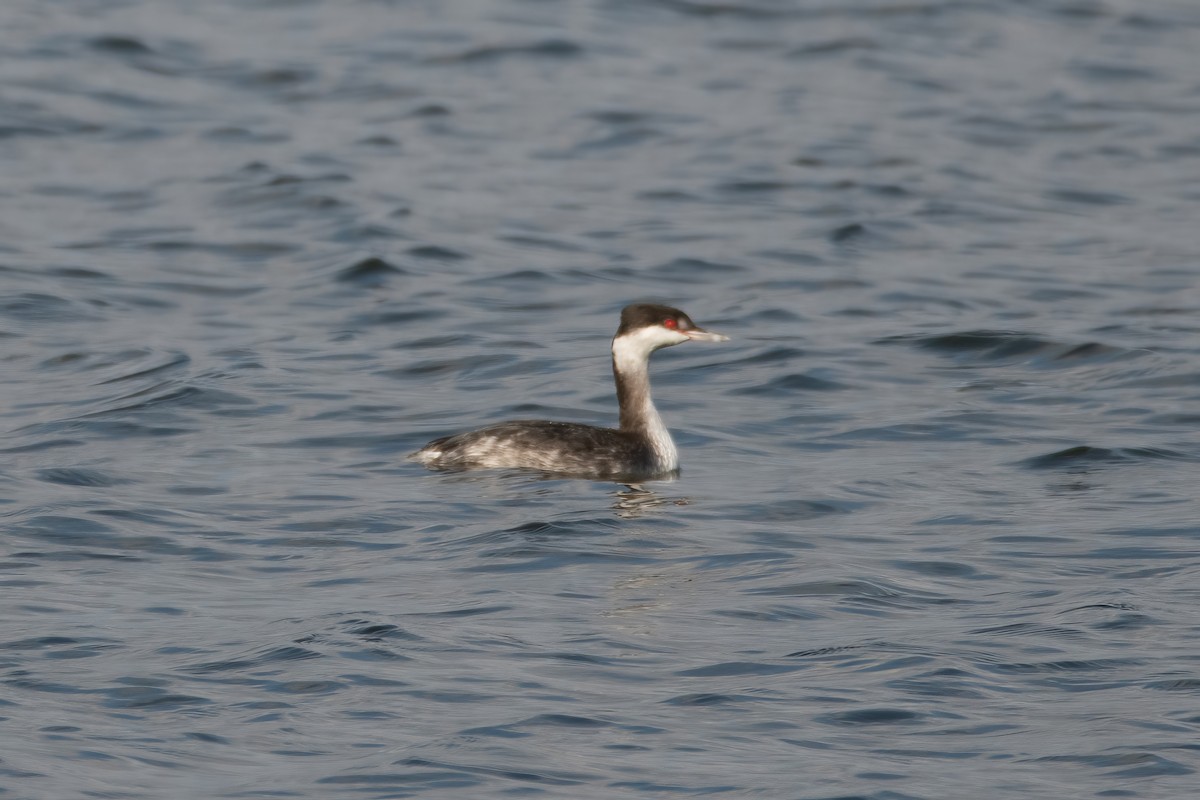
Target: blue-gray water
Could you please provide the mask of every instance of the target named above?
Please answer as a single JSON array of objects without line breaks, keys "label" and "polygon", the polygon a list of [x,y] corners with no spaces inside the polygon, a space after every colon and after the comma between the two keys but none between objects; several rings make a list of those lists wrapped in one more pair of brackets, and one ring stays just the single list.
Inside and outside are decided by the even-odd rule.
[{"label": "blue-gray water", "polygon": [[[870,798],[1194,798],[1200,778],[1200,224],[1200,9],[1194,2],[811,0],[11,1],[0,5],[0,789],[5,798]],[[502,419],[539,416],[608,425],[616,418],[606,349],[621,305],[642,299],[673,303],[733,341],[664,350],[653,362],[656,397],[681,446],[682,478],[638,487],[514,474],[432,475],[402,458],[432,437]]]}]

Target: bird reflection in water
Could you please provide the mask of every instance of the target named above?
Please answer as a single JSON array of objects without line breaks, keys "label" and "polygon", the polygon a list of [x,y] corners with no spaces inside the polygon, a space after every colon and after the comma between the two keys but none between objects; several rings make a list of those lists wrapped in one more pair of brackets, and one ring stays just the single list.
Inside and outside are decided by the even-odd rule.
[{"label": "bird reflection in water", "polygon": [[626,518],[637,518],[643,516],[648,512],[667,505],[683,506],[691,503],[690,499],[686,497],[671,498],[662,496],[640,484],[632,483],[626,483],[624,489],[614,493],[616,500],[613,507],[619,516]]}]

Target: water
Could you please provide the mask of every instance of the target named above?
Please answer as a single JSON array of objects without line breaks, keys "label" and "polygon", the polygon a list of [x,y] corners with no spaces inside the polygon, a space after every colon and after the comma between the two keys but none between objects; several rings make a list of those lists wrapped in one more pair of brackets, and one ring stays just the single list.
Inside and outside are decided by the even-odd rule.
[{"label": "water", "polygon": [[[3,520],[0,790],[10,798],[760,797],[765,798],[1192,798],[1200,759],[1200,526],[1196,494],[1200,406],[1198,10],[1191,2],[726,2],[627,0],[438,2],[17,0],[0,7],[0,511]],[[512,474],[431,475],[402,457],[432,437],[516,416],[609,424],[616,418],[606,350],[620,307],[637,299],[670,302],[733,341],[664,350],[653,361],[656,396],[681,448],[682,478],[638,487]]]}]

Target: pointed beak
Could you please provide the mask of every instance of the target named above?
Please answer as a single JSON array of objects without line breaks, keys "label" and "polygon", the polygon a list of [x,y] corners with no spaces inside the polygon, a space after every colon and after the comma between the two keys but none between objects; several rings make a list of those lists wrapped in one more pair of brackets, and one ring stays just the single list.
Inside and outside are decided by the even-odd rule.
[{"label": "pointed beak", "polygon": [[729,337],[718,333],[708,331],[698,327],[685,331],[681,332],[692,341],[717,342],[729,341]]}]

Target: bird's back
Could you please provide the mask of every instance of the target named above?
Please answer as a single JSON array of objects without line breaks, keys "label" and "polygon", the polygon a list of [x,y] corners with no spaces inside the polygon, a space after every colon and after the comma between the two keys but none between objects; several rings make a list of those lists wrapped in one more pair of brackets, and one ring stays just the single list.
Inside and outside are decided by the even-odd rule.
[{"label": "bird's back", "polygon": [[412,455],[412,459],[434,469],[459,470],[482,468],[521,468],[580,475],[615,477],[630,475],[649,475],[665,471],[655,465],[653,452],[642,438],[623,431],[574,423],[536,420],[518,420],[504,422],[476,430],[434,440]]}]

